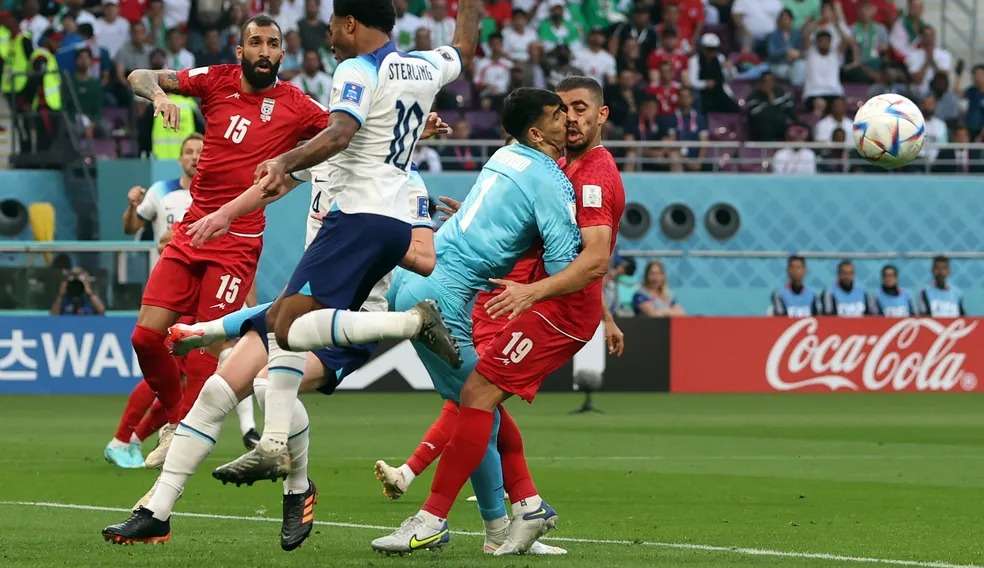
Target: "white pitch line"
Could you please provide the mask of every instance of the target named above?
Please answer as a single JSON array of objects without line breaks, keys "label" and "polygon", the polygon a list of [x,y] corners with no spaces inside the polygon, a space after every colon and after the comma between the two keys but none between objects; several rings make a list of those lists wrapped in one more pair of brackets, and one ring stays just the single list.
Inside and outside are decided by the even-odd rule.
[{"label": "white pitch line", "polygon": [[[984,568],[984,566],[971,564],[956,564],[938,561],[921,561],[852,556],[823,553],[799,552],[752,548],[683,543],[564,537],[549,537],[542,539],[547,541],[585,544],[616,545],[639,545],[659,548],[744,555],[753,556],[804,559],[923,568]],[[0,505],[110,512],[131,512],[130,508],[124,508],[51,502],[9,501],[0,501]],[[280,523],[281,519],[263,517],[182,512],[174,512],[174,516],[217,520]],[[396,528],[378,525],[327,521],[315,521],[316,525],[344,528],[382,530],[393,530]],[[483,537],[484,533],[469,531],[450,531],[455,535]]]}]

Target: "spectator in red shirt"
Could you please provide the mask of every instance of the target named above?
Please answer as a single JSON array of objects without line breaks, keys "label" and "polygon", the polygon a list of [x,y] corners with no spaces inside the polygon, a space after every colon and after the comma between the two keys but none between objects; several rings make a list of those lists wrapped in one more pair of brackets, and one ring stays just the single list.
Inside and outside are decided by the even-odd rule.
[{"label": "spectator in red shirt", "polygon": [[144,16],[147,6],[147,0],[119,0],[119,15],[126,19],[132,24],[141,20]]},{"label": "spectator in red shirt", "polygon": [[[678,15],[672,24],[677,30],[681,39],[687,41],[689,45],[694,45],[698,36],[702,30],[705,17],[704,7],[702,0],[665,0],[663,4],[676,6]],[[667,25],[668,21],[664,19],[663,23]]]},{"label": "spectator in red shirt", "polygon": [[658,115],[667,115],[671,114],[676,110],[680,92],[682,85],[674,79],[674,75],[673,70],[669,61],[664,61],[658,71],[650,70],[650,84],[646,90],[646,94],[656,99],[658,106]]},{"label": "spectator in red shirt", "polygon": [[487,15],[496,21],[500,29],[504,28],[511,21],[513,10],[512,3],[508,0],[485,0],[485,10]]},{"label": "spectator in red shirt", "polygon": [[685,50],[682,49],[679,44],[677,31],[671,27],[666,27],[662,32],[660,46],[650,54],[647,60],[647,66],[649,70],[650,76],[659,72],[663,62],[670,62],[674,80],[682,80],[683,73],[687,69],[688,61],[688,57]]}]

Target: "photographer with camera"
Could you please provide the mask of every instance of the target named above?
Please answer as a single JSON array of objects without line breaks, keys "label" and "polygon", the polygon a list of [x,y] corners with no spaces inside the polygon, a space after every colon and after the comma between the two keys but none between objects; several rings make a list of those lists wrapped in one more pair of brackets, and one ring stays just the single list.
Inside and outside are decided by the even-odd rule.
[{"label": "photographer with camera", "polygon": [[51,315],[102,315],[106,312],[104,302],[91,290],[92,278],[87,272],[79,268],[75,268],[67,273],[66,277],[59,288],[59,292],[50,310]]}]

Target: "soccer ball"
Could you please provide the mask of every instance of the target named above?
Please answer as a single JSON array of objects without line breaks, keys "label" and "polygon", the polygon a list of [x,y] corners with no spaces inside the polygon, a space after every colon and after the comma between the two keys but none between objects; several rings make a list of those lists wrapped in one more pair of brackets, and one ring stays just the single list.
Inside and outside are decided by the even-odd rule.
[{"label": "soccer ball", "polygon": [[856,149],[863,158],[885,169],[893,169],[906,165],[918,156],[924,144],[925,121],[919,109],[909,98],[889,93],[870,98],[856,113],[853,125],[853,132]]}]

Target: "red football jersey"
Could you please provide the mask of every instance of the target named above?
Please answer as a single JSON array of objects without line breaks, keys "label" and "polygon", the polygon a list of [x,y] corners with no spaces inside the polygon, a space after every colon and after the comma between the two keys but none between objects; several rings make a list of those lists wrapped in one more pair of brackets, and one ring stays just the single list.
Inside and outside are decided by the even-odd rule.
[{"label": "red football jersey", "polygon": [[[328,111],[291,83],[280,81],[273,87],[260,93],[248,93],[241,90],[241,67],[237,65],[216,65],[178,71],[179,92],[200,98],[206,123],[204,148],[199,160],[197,174],[192,181],[190,191],[193,201],[182,222],[189,223],[197,220],[235,198],[252,185],[255,169],[262,162],[294,148],[299,141],[312,138],[328,125]],[[261,209],[232,221],[230,233],[242,235],[255,235],[263,232],[265,215]]]}]

